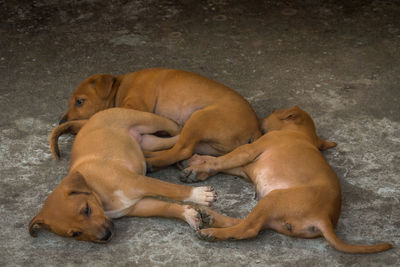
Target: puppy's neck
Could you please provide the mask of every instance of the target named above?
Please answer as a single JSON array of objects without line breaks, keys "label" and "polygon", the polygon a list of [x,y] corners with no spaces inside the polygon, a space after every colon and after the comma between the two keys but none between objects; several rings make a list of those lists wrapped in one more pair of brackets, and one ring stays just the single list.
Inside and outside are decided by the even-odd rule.
[{"label": "puppy's neck", "polygon": [[288,124],[281,128],[282,131],[293,131],[302,134],[304,137],[306,139],[316,147],[318,148],[318,139],[315,129],[309,129],[311,128],[305,125],[300,125]]}]

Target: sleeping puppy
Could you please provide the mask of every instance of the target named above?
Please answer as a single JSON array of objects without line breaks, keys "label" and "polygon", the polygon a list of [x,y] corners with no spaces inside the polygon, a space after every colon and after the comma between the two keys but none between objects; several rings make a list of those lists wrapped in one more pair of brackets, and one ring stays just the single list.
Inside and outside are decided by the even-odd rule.
[{"label": "sleeping puppy", "polygon": [[[212,187],[195,187],[173,184],[145,176],[146,168],[145,160],[141,148],[151,150],[171,147],[179,137],[180,128],[170,120],[151,113],[119,108],[113,108],[98,113],[87,120],[79,120],[67,122],[54,129],[51,135],[50,142],[53,155],[58,159],[59,153],[57,142],[59,136],[66,132],[78,132],[72,148],[69,173],[48,197],[41,210],[31,221],[29,225],[29,231],[32,236],[36,236],[36,229],[43,228],[49,230],[59,235],[82,240],[104,243],[110,240],[114,234],[112,219],[124,216],[135,216],[144,217],[157,216],[181,219],[185,221],[194,229],[198,229],[201,223],[200,215],[192,206],[168,202],[156,198],[165,197],[177,201],[186,201],[208,206],[216,200],[216,195]],[[161,138],[150,134],[163,130],[173,137],[167,138]]]},{"label": "sleeping puppy", "polygon": [[263,121],[263,126],[268,132],[253,143],[244,145],[225,155],[217,158],[206,156],[194,156],[188,162],[190,166],[184,172],[184,179],[191,181],[205,179],[210,175],[219,172],[223,172],[244,177],[256,185],[259,201],[246,219],[242,220],[232,227],[203,229],[198,231],[200,238],[223,240],[231,238],[238,239],[244,239],[254,237],[263,229],[271,229],[289,236],[308,238],[323,236],[332,246],[341,251],[351,253],[374,253],[389,249],[393,246],[387,243],[375,245],[354,245],[346,243],[338,238],[333,229],[339,218],[341,206],[341,192],[337,176],[319,151],[335,147],[336,143],[325,141],[317,136],[313,121],[307,113],[296,106],[292,108],[276,111]]},{"label": "sleeping puppy", "polygon": [[190,157],[194,152],[209,155],[222,155],[241,145],[253,142],[261,135],[258,118],[248,102],[240,95],[231,89],[221,84],[194,73],[169,69],[146,69],[140,71],[118,76],[99,74],[88,77],[76,88],[69,101],[69,110],[61,119],[60,124],[69,121],[87,119],[98,111],[114,107],[121,107],[150,112],[174,120],[182,129],[179,138],[174,146],[168,149],[154,152],[145,152],[149,170],[157,169],[168,166]]}]

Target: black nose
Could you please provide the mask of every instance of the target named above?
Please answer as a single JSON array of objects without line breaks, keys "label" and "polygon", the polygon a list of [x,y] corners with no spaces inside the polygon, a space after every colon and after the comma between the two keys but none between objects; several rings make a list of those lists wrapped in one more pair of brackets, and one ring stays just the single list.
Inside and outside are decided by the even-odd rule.
[{"label": "black nose", "polygon": [[104,235],[101,240],[102,241],[109,241],[112,235],[112,232],[108,229],[106,229],[106,231]]},{"label": "black nose", "polygon": [[63,118],[59,121],[59,125],[63,124],[63,123],[67,122],[67,119]]},{"label": "black nose", "polygon": [[59,122],[59,126],[60,125],[68,121],[68,113],[64,115],[63,116]]}]

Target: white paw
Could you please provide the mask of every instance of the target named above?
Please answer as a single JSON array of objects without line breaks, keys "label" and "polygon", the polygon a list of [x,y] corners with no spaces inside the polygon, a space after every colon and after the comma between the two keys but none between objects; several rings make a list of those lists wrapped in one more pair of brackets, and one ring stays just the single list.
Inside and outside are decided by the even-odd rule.
[{"label": "white paw", "polygon": [[185,205],[184,208],[184,212],[183,214],[186,221],[190,226],[192,229],[197,230],[199,229],[201,221],[201,217],[200,215],[195,209],[188,205]]},{"label": "white paw", "polygon": [[184,200],[188,201],[202,205],[209,206],[217,199],[217,195],[213,187],[209,186],[205,186],[201,187],[196,187],[192,189],[192,192],[190,197]]}]

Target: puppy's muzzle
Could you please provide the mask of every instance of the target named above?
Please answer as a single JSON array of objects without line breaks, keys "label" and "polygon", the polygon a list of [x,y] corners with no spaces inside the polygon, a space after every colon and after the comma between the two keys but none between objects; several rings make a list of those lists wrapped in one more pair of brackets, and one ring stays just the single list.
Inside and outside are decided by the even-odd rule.
[{"label": "puppy's muzzle", "polygon": [[111,231],[108,229],[107,228],[105,234],[101,240],[103,242],[109,242],[107,241],[111,240],[112,235],[113,235]]},{"label": "puppy's muzzle", "polygon": [[106,224],[107,225],[104,231],[104,234],[102,238],[97,241],[100,243],[106,243],[110,241],[112,239],[114,231],[114,225],[112,221],[110,220],[108,220]]}]

